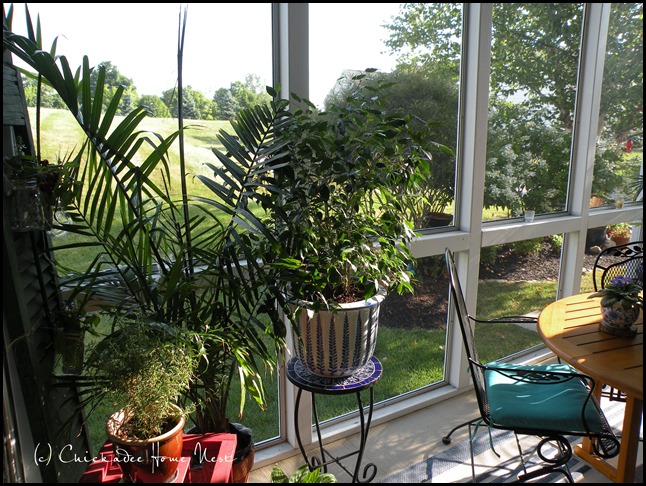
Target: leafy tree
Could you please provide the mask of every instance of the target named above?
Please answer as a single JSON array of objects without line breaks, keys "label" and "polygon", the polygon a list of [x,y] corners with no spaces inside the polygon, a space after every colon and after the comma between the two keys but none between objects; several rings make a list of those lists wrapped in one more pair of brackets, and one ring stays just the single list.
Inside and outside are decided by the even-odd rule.
[{"label": "leafy tree", "polygon": [[[47,84],[41,83],[40,102],[40,107],[47,108],[61,109],[65,108],[64,102],[58,94],[49,86]],[[28,76],[23,76],[23,84],[26,103],[28,107],[33,107],[37,106],[38,100],[38,88],[37,84],[38,82],[35,78]]]},{"label": "leafy tree", "polygon": [[[569,165],[569,155],[584,4],[498,3],[494,5],[491,69],[491,132],[489,137],[485,204],[513,208],[514,188],[524,181],[535,190],[527,196],[542,199],[533,203],[545,211],[563,209]],[[624,141],[628,133],[643,133],[643,4],[613,4],[604,76],[604,94],[601,109],[593,191],[606,194],[619,184],[616,171],[620,154],[616,143]],[[457,76],[460,61],[461,23],[462,4],[446,3],[403,4],[397,17],[386,27],[391,33],[386,45],[399,56],[399,61],[406,65],[440,64]],[[522,99],[513,110],[505,103],[510,99]]]},{"label": "leafy tree", "polygon": [[213,120],[213,101],[209,100],[202,92],[194,90],[190,90],[197,110],[199,114],[197,119],[204,120]]},{"label": "leafy tree", "polygon": [[139,100],[138,106],[146,108],[146,109],[151,117],[160,118],[170,118],[171,116],[169,109],[159,96],[151,95],[142,95]]},{"label": "leafy tree", "polygon": [[[198,109],[195,97],[195,92],[189,85],[183,89],[183,106],[182,104],[184,118],[197,120],[200,119],[201,115]],[[178,113],[177,90],[174,88],[163,92],[161,98],[167,106],[172,117],[177,117]]]},{"label": "leafy tree", "polygon": [[[125,91],[120,101],[118,109],[118,114],[124,116],[131,112],[137,105],[139,97],[137,93],[132,79],[125,76],[119,72],[118,68],[109,61],[100,62],[97,68],[103,68],[105,75],[105,90],[103,102],[103,112],[107,109],[118,88],[123,87]],[[90,75],[90,82],[93,89],[96,87],[99,69],[94,68]]]},{"label": "leafy tree", "polygon": [[217,112],[213,114],[215,119],[224,120],[230,120],[234,118],[236,114],[240,109],[239,105],[229,89],[221,88],[214,93],[213,101],[217,107]]}]

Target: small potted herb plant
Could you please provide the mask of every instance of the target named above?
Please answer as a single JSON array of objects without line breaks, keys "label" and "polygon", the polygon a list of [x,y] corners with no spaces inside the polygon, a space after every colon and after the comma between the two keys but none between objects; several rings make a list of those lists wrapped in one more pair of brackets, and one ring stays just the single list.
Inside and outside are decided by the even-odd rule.
[{"label": "small potted herb plant", "polygon": [[199,358],[195,337],[143,316],[120,318],[118,328],[98,343],[89,351],[84,374],[87,381],[86,401],[92,411],[98,403],[110,404],[115,410],[106,423],[107,436],[114,446],[115,454],[127,480],[131,482],[166,482],[174,477],[181,456],[183,431],[188,410],[182,408],[178,405],[180,396],[188,390]]}]

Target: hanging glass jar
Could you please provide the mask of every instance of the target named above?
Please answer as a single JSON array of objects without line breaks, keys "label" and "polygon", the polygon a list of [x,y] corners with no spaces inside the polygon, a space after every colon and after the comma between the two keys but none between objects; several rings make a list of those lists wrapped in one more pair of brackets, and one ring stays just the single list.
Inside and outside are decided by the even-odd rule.
[{"label": "hanging glass jar", "polygon": [[11,181],[13,188],[10,194],[10,207],[13,215],[11,227],[13,231],[22,232],[37,230],[42,230],[44,226],[44,216],[40,190],[36,178],[16,178]]}]

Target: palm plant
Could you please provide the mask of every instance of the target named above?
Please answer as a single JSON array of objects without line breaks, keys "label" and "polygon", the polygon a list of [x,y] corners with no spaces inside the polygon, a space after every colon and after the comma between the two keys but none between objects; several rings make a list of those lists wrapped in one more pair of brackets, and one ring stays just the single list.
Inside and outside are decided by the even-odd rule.
[{"label": "palm plant", "polygon": [[[54,252],[90,246],[98,251],[85,271],[61,276],[61,288],[69,289],[69,298],[96,303],[109,310],[112,318],[136,313],[167,325],[191,331],[191,336],[197,336],[205,357],[196,369],[196,379],[186,395],[196,404],[195,423],[203,432],[227,430],[226,406],[234,375],[241,377],[240,412],[244,407],[247,393],[261,406],[266,402],[260,372],[275,365],[277,353],[262,338],[267,335],[280,350],[286,330],[267,302],[265,272],[252,254],[253,242],[266,232],[262,222],[252,214],[255,206],[267,202],[264,195],[273,188],[267,165],[281,163],[281,148],[272,137],[285,106],[279,102],[244,112],[233,125],[235,132],[246,131],[240,138],[222,132],[218,135],[227,152],[213,151],[220,164],[212,164],[213,177],[199,176],[213,197],[194,197],[188,192],[182,142],[183,127],[180,114],[179,129],[168,137],[142,131],[140,127],[147,114],[140,106],[119,121],[115,115],[124,91],[118,87],[105,112],[101,112],[106,91],[104,69],[99,67],[95,84],[90,81],[92,70],[87,56],[74,75],[65,56],[56,57],[40,47],[40,21],[34,30],[28,14],[28,36],[11,33],[10,22],[5,23],[3,46],[21,59],[59,94],[85,134],[83,142],[64,164],[65,191],[60,200],[71,221],[54,223],[56,228],[83,237],[84,241],[51,248]],[[180,145],[180,191],[172,183],[169,148],[178,141]],[[183,35],[180,28],[179,59],[183,49]],[[266,310],[272,326],[260,320]]]}]

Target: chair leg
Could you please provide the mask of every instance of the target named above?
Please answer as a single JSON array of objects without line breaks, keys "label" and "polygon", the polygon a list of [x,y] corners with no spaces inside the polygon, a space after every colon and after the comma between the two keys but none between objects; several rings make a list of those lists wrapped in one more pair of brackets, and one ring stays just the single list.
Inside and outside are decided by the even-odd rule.
[{"label": "chair leg", "polygon": [[[574,483],[568,464],[572,456],[572,449],[570,443],[563,437],[557,435],[541,439],[536,447],[537,454],[547,465],[539,468],[531,472],[519,475],[517,482],[524,482],[549,474],[553,472],[563,474],[568,482]],[[549,457],[542,452],[542,447],[552,442],[556,442],[558,451],[556,457]],[[523,470],[525,468],[523,463]]]},{"label": "chair leg", "polygon": [[481,420],[481,419],[482,418],[478,417],[462,423],[454,427],[448,434],[443,437],[442,438],[442,442],[445,444],[449,444],[451,441],[451,435],[458,429],[468,425],[471,425]]}]

